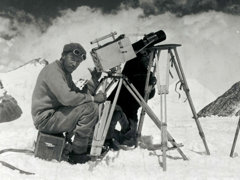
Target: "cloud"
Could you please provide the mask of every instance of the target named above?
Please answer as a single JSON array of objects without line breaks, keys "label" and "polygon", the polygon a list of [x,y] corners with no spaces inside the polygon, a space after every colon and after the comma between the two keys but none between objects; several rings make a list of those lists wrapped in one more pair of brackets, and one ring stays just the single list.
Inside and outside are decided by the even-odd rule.
[{"label": "cloud", "polygon": [[214,10],[219,12],[223,12],[231,14],[240,15],[240,2],[236,0],[232,1],[214,0],[200,0],[202,1],[196,0],[180,0],[176,1],[172,0],[139,0],[139,6],[143,9],[145,14],[148,15],[153,15],[162,14],[166,12],[170,12],[179,16],[182,16],[186,15],[193,14],[210,11],[210,10]]},{"label": "cloud", "polygon": [[[44,58],[51,62],[60,58],[62,50],[64,44],[71,42],[78,42],[82,44],[88,52],[97,45],[90,45],[90,41],[114,31],[118,31],[118,35],[125,34],[130,37],[131,41],[134,42],[143,37],[142,34],[146,34],[157,31],[161,29],[165,31],[167,35],[167,40],[161,43],[179,43],[183,46],[178,48],[180,57],[187,77],[196,79],[215,93],[220,94],[238,80],[240,74],[238,68],[240,65],[240,21],[239,16],[235,16],[217,12],[211,12],[185,16],[180,18],[170,13],[166,13],[159,15],[145,17],[142,9],[123,8],[123,9],[114,14],[106,14],[98,9],[94,9],[85,6],[77,8],[75,11],[69,9],[62,11],[60,16],[52,21],[50,26],[43,32],[37,23],[22,23],[14,22],[16,29],[12,29],[10,21],[6,18],[1,18],[0,33],[14,37],[11,39],[0,39],[0,71],[9,70],[22,64],[32,59],[40,57]],[[80,77],[82,72],[86,71],[86,67],[94,66],[89,53],[88,58],[73,76]]]}]

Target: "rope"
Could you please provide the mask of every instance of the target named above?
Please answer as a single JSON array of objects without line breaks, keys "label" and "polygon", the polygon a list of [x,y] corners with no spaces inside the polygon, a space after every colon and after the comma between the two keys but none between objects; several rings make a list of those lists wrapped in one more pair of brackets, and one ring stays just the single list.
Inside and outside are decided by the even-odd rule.
[{"label": "rope", "polygon": [[[175,85],[175,91],[178,95],[179,100],[181,98],[181,94],[177,91],[177,86],[180,82],[181,83],[180,79]],[[181,89],[181,84],[180,87]]]},{"label": "rope", "polygon": [[[19,172],[19,173],[28,175],[32,175],[36,174],[31,172],[25,171],[14,166],[4,161],[0,161],[0,163],[4,166],[9,168],[13,170],[18,170]],[[8,149],[4,149],[0,151],[0,154],[2,154],[6,152],[12,152],[23,153],[30,154],[34,154],[34,151],[26,149],[16,149],[10,148]]]},{"label": "rope", "polygon": [[[181,98],[181,94],[177,91],[177,86],[180,82],[180,87],[179,88],[181,91],[184,85],[180,80],[176,83],[175,88],[175,92],[178,94],[179,98],[178,96],[179,100]],[[184,101],[184,103],[188,100],[187,97]]]},{"label": "rope", "polygon": [[9,168],[13,170],[17,170],[20,172],[18,173],[29,175],[33,175],[36,173],[33,173],[26,171],[20,169],[4,161],[0,161],[0,163],[4,166]]}]

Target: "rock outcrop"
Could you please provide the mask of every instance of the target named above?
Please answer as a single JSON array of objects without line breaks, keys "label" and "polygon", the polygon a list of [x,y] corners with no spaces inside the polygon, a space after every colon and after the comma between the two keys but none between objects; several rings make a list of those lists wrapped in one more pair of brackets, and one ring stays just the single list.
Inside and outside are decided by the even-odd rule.
[{"label": "rock outcrop", "polygon": [[222,116],[236,116],[240,115],[240,82],[237,82],[228,90],[222,95],[198,112],[198,116],[200,117],[204,117],[213,115]]}]

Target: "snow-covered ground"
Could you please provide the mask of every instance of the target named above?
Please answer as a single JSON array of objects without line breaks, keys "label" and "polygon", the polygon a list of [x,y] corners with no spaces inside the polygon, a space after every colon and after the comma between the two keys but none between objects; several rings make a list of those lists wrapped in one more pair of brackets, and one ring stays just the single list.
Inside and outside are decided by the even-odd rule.
[{"label": "snow-covered ground", "polygon": [[[176,150],[168,151],[167,166],[167,170],[165,173],[161,167],[162,159],[162,154],[160,150],[152,151],[140,148],[127,151],[121,150],[117,152],[110,151],[107,155],[95,168],[91,169],[91,163],[71,165],[66,162],[48,161],[36,158],[32,155],[11,152],[0,154],[0,161],[5,161],[21,169],[35,173],[35,175],[25,175],[0,165],[0,180],[14,179],[23,180],[57,180],[96,179],[112,180],[133,179],[169,179],[197,179],[201,180],[206,179],[240,179],[240,159],[237,154],[240,150],[240,145],[238,142],[235,149],[235,158],[230,158],[229,156],[237,124],[238,118],[236,117],[223,118],[219,117],[213,117],[200,119],[211,154],[210,156],[206,155],[204,146],[197,129],[195,122],[192,118],[191,110],[187,102],[184,102],[185,97],[182,93],[180,100],[178,94],[174,92],[175,84],[170,85],[170,92],[167,97],[168,101],[168,130],[178,143],[184,143],[182,150],[189,159],[189,161],[184,161]],[[12,122],[0,124],[0,149],[11,148],[21,148],[33,150],[37,132],[33,125],[30,113],[30,103],[32,91],[36,80],[36,77],[43,65],[31,63],[12,72],[0,74],[3,84],[9,94],[16,98],[23,111],[21,118]],[[216,98],[210,91],[205,88],[195,80],[191,79],[188,81],[194,103],[198,112],[203,107]],[[161,137],[159,129],[154,124],[150,118],[146,116],[143,128],[143,138],[148,145],[160,143]],[[159,117],[159,96],[156,95],[148,104]]]}]

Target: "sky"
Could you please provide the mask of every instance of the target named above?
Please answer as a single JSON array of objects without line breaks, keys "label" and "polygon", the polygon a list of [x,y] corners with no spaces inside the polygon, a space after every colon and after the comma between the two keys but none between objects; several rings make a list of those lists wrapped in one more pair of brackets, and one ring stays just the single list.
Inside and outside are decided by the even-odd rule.
[{"label": "sky", "polygon": [[64,44],[72,42],[79,42],[84,46],[88,53],[87,59],[75,73],[74,77],[79,79],[83,71],[87,71],[86,67],[93,66],[92,60],[89,53],[96,46],[90,44],[90,41],[115,31],[119,34],[126,34],[130,39],[132,43],[142,38],[144,34],[157,31],[161,29],[166,33],[167,39],[160,44],[169,43],[177,43],[183,45],[177,49],[187,78],[196,79],[216,95],[220,95],[232,86],[235,82],[239,81],[239,75],[238,68],[240,65],[240,54],[239,50],[240,46],[240,21],[239,17],[240,7],[240,2],[237,0],[204,0],[200,1],[194,0],[182,0],[178,1],[168,0],[117,0],[113,1],[107,0],[98,1],[90,0],[74,0],[70,1],[64,0],[40,0],[36,1],[32,0],[0,0],[0,72],[4,72],[12,70],[31,60],[39,57],[44,58],[50,62],[60,58],[62,50]]}]

